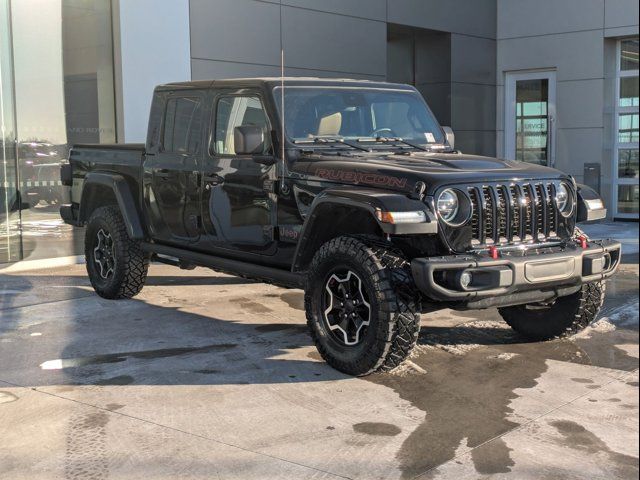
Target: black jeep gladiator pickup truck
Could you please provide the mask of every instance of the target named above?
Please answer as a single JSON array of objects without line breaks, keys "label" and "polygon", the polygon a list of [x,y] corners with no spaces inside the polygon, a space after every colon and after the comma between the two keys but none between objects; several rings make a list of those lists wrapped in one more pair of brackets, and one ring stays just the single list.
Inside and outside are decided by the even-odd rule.
[{"label": "black jeep gladiator pickup truck", "polygon": [[620,243],[608,240],[589,240],[575,223],[604,217],[605,209],[596,193],[559,171],[538,165],[463,154],[455,150],[452,130],[440,127],[419,93],[411,86],[367,81],[278,78],[202,81],[162,85],[154,90],[146,145],[75,145],[61,171],[62,182],[70,187],[71,203],[61,206],[61,217],[69,224],[85,228],[86,268],[96,293],[108,299],[130,298],[142,290],[150,260],[185,268],[206,267],[283,286],[304,289],[307,322],[319,352],[330,365],[348,374],[361,375],[395,368],[407,357],[418,337],[421,313],[443,308],[478,309],[497,307],[505,322],[525,337],[542,340],[574,333],[594,321],[604,299],[604,281],[616,271],[621,257]]}]

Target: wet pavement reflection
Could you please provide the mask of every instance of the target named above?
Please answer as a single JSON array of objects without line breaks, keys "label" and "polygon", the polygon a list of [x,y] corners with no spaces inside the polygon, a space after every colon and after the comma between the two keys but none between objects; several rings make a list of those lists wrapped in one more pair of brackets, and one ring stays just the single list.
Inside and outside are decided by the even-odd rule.
[{"label": "wet pavement reflection", "polygon": [[[9,427],[8,451],[14,477],[46,478],[21,461],[32,441],[18,441],[34,425],[63,433],[64,442],[51,435],[43,461],[55,471],[55,454],[66,458],[61,476],[92,470],[114,478],[125,477],[127,462],[113,464],[112,455],[148,457],[152,451],[170,448],[174,441],[158,442],[134,425],[118,429],[118,415],[158,428],[157,439],[177,430],[251,453],[255,466],[274,459],[296,469],[295,478],[458,478],[493,476],[501,478],[637,478],[638,386],[638,266],[628,262],[608,285],[608,298],[598,321],[586,330],[569,338],[539,343],[526,342],[509,328],[494,309],[477,312],[441,311],[423,315],[418,345],[408,361],[393,372],[354,379],[333,370],[320,359],[306,331],[302,291],[282,289],[198,269],[188,273],[155,264],[142,295],[131,301],[110,302],[94,296],[81,266],[0,276],[0,421]],[[160,460],[158,478],[177,478],[173,463]],[[201,462],[217,464],[221,454],[193,448]],[[45,404],[49,395],[71,404],[70,413]],[[278,478],[276,468],[249,475],[245,478]],[[33,413],[26,422],[13,408],[19,407]],[[149,446],[143,451],[136,447],[142,435]],[[124,441],[134,453],[118,450]],[[42,411],[55,412],[53,424]],[[230,464],[227,477],[241,464]]]}]

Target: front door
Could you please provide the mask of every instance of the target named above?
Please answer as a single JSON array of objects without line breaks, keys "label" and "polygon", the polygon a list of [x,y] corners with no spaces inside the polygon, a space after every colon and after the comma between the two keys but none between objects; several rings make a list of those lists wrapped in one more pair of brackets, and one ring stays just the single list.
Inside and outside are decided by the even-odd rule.
[{"label": "front door", "polygon": [[167,97],[162,125],[160,146],[157,153],[146,155],[144,165],[144,198],[153,240],[180,245],[192,243],[198,240],[200,233],[199,201],[200,197],[200,174],[202,151],[202,122],[204,106],[204,96],[192,92],[186,94],[172,94]]},{"label": "front door", "polygon": [[[212,132],[208,157],[204,159],[202,177],[202,213],[204,229],[207,237],[205,244],[221,248],[268,255],[275,253],[276,198],[274,186],[277,176],[274,152],[270,140],[270,128],[263,102],[259,94],[244,90],[240,93],[231,91],[217,94],[213,99]],[[234,131],[236,127],[249,125],[263,127],[265,141],[263,151],[250,155],[237,155],[234,148]]]},{"label": "front door", "polygon": [[505,158],[554,167],[555,162],[555,134],[556,96],[555,71],[534,71],[528,72],[508,73],[506,77],[505,92]]}]

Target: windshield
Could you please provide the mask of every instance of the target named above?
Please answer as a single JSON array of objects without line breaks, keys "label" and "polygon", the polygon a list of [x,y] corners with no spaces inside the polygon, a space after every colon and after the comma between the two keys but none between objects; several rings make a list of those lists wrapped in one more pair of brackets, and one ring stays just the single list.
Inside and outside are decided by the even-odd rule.
[{"label": "windshield", "polygon": [[[359,140],[382,138],[400,138],[422,145],[443,144],[445,140],[440,127],[420,95],[416,92],[403,90],[332,87],[285,87],[284,118],[286,134],[292,141],[307,141],[320,138],[337,138]],[[278,110],[282,108],[282,87],[275,87],[274,93]]]}]

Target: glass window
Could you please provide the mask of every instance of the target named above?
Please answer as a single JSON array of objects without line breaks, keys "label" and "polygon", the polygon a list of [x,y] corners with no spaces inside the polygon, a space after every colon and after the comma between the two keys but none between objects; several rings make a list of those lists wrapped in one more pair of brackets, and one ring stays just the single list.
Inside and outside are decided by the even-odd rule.
[{"label": "glass window", "polygon": [[620,48],[620,68],[622,71],[633,70],[639,70],[639,39],[629,39],[627,40],[622,40]]},{"label": "glass window", "polygon": [[[219,100],[217,106],[215,132],[215,152],[219,154],[226,154],[231,155],[235,154],[234,145],[234,129],[239,126],[261,126],[266,132],[268,129],[268,121],[261,100],[257,97],[234,96],[232,97],[224,97]],[[265,144],[265,152],[269,146]],[[268,134],[264,138],[269,139]]]},{"label": "glass window", "polygon": [[[60,183],[60,164],[65,162],[70,145],[77,143],[112,143],[116,141],[111,0],[62,0],[54,1],[32,0],[0,0],[0,44],[4,124],[13,123],[6,131],[10,139],[2,138],[3,159],[11,159],[5,179],[10,185],[7,191],[10,201],[2,204],[23,208],[10,214],[10,218],[18,218],[17,227],[19,248],[11,249],[19,252],[20,258],[36,259],[80,254],[83,250],[82,232],[64,223],[59,214],[60,204],[69,202],[69,189]],[[8,116],[9,108],[17,114]]]},{"label": "glass window", "polygon": [[639,189],[638,185],[619,185],[618,188],[618,204],[617,202],[618,213],[623,214],[633,214],[637,215],[639,212]]},{"label": "glass window", "polygon": [[613,178],[616,214],[622,217],[637,218],[640,209],[638,203],[639,175],[639,155],[638,144],[640,139],[639,130],[640,117],[639,110],[638,61],[638,38],[633,39],[623,39],[618,42],[619,60],[619,68],[617,72],[618,94],[615,105],[616,132],[615,167],[617,171]]},{"label": "glass window", "polygon": [[0,0],[0,263],[20,260],[20,248],[21,244],[19,218],[19,198],[17,184],[16,139],[16,127],[14,113],[14,95],[12,73],[11,50],[11,39],[9,27],[9,7],[8,0]]},{"label": "glass window", "polygon": [[639,178],[639,153],[638,149],[620,149],[618,155],[618,178]]},{"label": "glass window", "polygon": [[198,152],[201,136],[202,114],[200,106],[200,100],[197,98],[177,97],[168,99],[165,114],[163,136],[163,150],[168,152],[185,153],[194,153]]},{"label": "glass window", "polygon": [[618,126],[618,143],[637,143],[639,140],[639,117],[638,113],[631,113],[629,114],[625,113],[619,115]]},{"label": "glass window", "polygon": [[624,77],[620,78],[620,90],[619,107],[639,107],[639,89],[638,76],[632,76],[630,77]]}]

